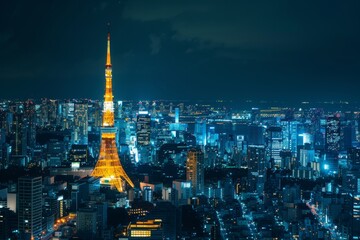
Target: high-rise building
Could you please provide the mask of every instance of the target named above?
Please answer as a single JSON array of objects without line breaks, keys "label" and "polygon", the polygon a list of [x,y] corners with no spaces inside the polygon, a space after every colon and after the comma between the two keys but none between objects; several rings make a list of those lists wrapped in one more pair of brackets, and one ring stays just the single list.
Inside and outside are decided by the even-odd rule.
[{"label": "high-rise building", "polygon": [[326,120],[326,135],[325,150],[328,152],[338,152],[340,149],[340,136],[341,132],[340,123],[340,116],[338,115],[334,115],[336,116],[328,117]]},{"label": "high-rise building", "polygon": [[22,156],[26,155],[27,145],[27,138],[26,127],[24,123],[24,115],[21,113],[14,113],[13,117],[12,132],[12,155],[15,156]]},{"label": "high-rise building", "polygon": [[18,227],[20,232],[33,239],[40,239],[42,228],[42,177],[34,177],[26,176],[18,178],[18,194],[17,201],[18,211],[17,209],[18,217]]},{"label": "high-rise building", "polygon": [[180,109],[179,108],[175,108],[175,123],[179,123],[180,113]]},{"label": "high-rise building", "polygon": [[86,103],[76,103],[74,106],[74,125],[75,129],[74,134],[74,143],[79,144],[87,144],[88,142],[88,104]]},{"label": "high-rise building", "polygon": [[47,145],[47,159],[49,166],[53,166],[57,167],[61,166],[61,164],[65,157],[66,152],[65,151],[65,147],[64,143],[59,141],[55,139],[51,139],[49,143]]},{"label": "high-rise building", "polygon": [[350,148],[348,151],[348,158],[349,162],[352,167],[352,169],[358,169],[356,170],[360,169],[360,148]]},{"label": "high-rise building", "polygon": [[247,185],[249,191],[256,191],[260,194],[263,190],[266,177],[265,174],[266,174],[265,163],[266,165],[265,154],[265,147],[262,145],[249,145],[247,151],[248,173],[248,181]]},{"label": "high-rise building", "polygon": [[174,180],[172,185],[172,189],[171,193],[172,195],[171,199],[174,204],[174,205],[178,206],[179,205],[184,205],[188,204],[189,201],[192,196],[192,183],[191,181],[179,180]]},{"label": "high-rise building", "polygon": [[352,231],[351,236],[352,234],[352,239],[360,239],[360,194],[355,194],[353,197],[352,217]]},{"label": "high-rise building", "polygon": [[93,208],[82,208],[84,209],[79,209],[77,212],[77,230],[79,237],[83,238],[84,239],[90,239],[88,240],[94,239],[97,232],[97,209]]},{"label": "high-rise building", "polygon": [[201,146],[205,146],[206,144],[206,121],[203,119],[197,119],[195,123],[194,136],[195,134],[196,140],[196,144]]},{"label": "high-rise building", "polygon": [[192,182],[192,190],[193,196],[197,195],[198,194],[203,194],[204,190],[204,154],[202,150],[198,148],[189,150],[187,155],[186,170],[186,180]]},{"label": "high-rise building", "polygon": [[298,122],[294,121],[284,120],[285,121],[281,121],[282,132],[283,140],[283,148],[291,151],[293,153],[291,154],[296,154],[298,142],[297,144],[298,134],[297,128]]},{"label": "high-rise building", "polygon": [[354,125],[351,121],[343,121],[339,124],[341,124],[340,134],[341,132],[340,139],[340,150],[343,151],[343,150],[345,151],[350,148],[352,147],[353,142],[356,142],[355,126]]},{"label": "high-rise building", "polygon": [[314,149],[310,149],[302,148],[304,149],[300,149],[300,157],[299,162],[301,166],[306,167],[312,162],[315,160],[315,151]]},{"label": "high-rise building", "polygon": [[281,168],[286,169],[292,169],[296,166],[293,165],[295,165],[292,157],[292,152],[289,150],[283,150],[280,152],[281,162]]},{"label": "high-rise building", "polygon": [[280,152],[283,148],[283,142],[282,131],[281,127],[269,127],[267,130],[267,155],[271,161],[273,161],[275,165],[276,166],[280,167],[281,165],[281,161]]},{"label": "high-rise building", "polygon": [[124,186],[125,180],[131,187],[135,187],[131,180],[126,173],[121,164],[116,143],[116,136],[117,130],[114,126],[114,106],[112,88],[112,68],[110,52],[110,33],[108,33],[107,44],[107,55],[105,71],[106,85],[104,98],[103,111],[103,119],[101,131],[101,143],[99,157],[96,165],[94,170],[91,175],[95,177],[101,177],[101,184],[109,185],[115,188],[120,192],[124,192]]},{"label": "high-rise building", "polygon": [[137,137],[137,144],[141,146],[146,146],[150,144],[151,122],[151,118],[147,111],[139,111],[138,115],[137,116],[137,124],[136,122],[137,129],[136,133]]},{"label": "high-rise building", "polygon": [[264,127],[260,125],[250,125],[248,128],[248,143],[252,145],[263,145],[264,143]]},{"label": "high-rise building", "polygon": [[31,148],[35,147],[36,141],[36,125],[35,120],[36,122],[35,113],[35,105],[33,101],[29,100],[25,102],[24,109],[24,116],[26,120],[27,130],[27,146],[31,147]]},{"label": "high-rise building", "polygon": [[143,196],[143,200],[149,202],[153,202],[153,191],[151,187],[149,186],[145,186],[142,191]]}]

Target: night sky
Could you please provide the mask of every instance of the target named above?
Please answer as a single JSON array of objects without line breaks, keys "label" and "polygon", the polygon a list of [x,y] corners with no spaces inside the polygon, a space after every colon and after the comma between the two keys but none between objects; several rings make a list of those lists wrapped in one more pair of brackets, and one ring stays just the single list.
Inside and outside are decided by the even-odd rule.
[{"label": "night sky", "polygon": [[104,70],[106,47],[107,22],[111,21],[114,94],[116,99],[208,99],[304,101],[333,100],[360,101],[360,0],[328,1],[290,1],[190,0],[130,0],[126,1],[68,0],[61,1],[49,0],[36,1],[20,0],[0,2],[0,98],[88,98],[101,99],[104,91]]}]

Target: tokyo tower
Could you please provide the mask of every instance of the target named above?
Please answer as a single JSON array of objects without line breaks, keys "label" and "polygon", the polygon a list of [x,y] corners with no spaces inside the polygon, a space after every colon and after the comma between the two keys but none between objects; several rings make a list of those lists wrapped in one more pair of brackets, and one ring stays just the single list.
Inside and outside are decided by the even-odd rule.
[{"label": "tokyo tower", "polygon": [[126,173],[121,164],[115,140],[116,136],[116,127],[114,127],[114,107],[112,89],[112,69],[110,51],[110,31],[107,37],[107,55],[105,69],[105,77],[106,85],[104,98],[103,111],[103,115],[101,133],[101,144],[99,156],[98,160],[94,169],[91,175],[95,177],[101,177],[100,183],[104,185],[109,185],[114,188],[115,188],[120,192],[124,191],[125,182],[127,182],[131,187],[135,187],[133,183]]}]

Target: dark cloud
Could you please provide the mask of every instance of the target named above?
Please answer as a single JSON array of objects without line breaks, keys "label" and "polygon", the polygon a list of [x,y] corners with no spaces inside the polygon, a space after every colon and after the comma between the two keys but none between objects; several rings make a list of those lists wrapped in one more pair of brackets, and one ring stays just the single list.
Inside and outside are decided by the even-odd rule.
[{"label": "dark cloud", "polygon": [[151,44],[150,42],[151,54],[153,55],[158,54],[161,48],[161,38],[158,36],[154,35],[150,35]]},{"label": "dark cloud", "polygon": [[[77,0],[62,2],[52,0],[39,2],[19,0],[0,3],[0,97],[41,97],[45,95],[51,97],[84,97],[101,98],[103,87],[103,69],[105,54],[106,22],[111,21],[115,97],[140,99],[149,98],[229,98],[233,99],[258,98],[301,100],[308,98],[321,99],[339,98],[358,99],[357,90],[360,86],[360,63],[359,59],[360,49],[360,1],[271,1],[205,0],[189,1],[185,0],[161,1],[136,0],[116,1]],[[21,85],[27,86],[26,90],[18,90]]]}]

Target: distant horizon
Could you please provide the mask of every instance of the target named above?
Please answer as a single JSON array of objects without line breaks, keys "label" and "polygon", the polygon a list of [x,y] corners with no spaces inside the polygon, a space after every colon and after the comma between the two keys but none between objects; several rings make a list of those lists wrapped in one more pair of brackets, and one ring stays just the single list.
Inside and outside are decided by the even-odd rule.
[{"label": "distant horizon", "polygon": [[[139,100],[133,99],[118,99],[115,97],[113,102],[121,101],[126,103],[127,102],[137,103],[142,102],[150,102],[150,104],[155,101],[156,102],[164,102],[178,104],[178,103],[195,104],[199,103],[208,104],[213,104],[219,107],[220,106],[229,107],[234,110],[251,110],[251,108],[259,108],[265,109],[274,107],[285,108],[305,108],[303,109],[318,108],[328,110],[336,111],[349,110],[355,110],[360,109],[360,102],[356,101],[313,101],[291,102],[275,100],[234,100],[213,100],[199,99],[195,100],[191,99],[143,99]],[[42,98],[38,99],[32,98],[25,99],[0,99],[0,102],[6,101],[15,102],[17,101],[24,102],[28,100],[32,100],[36,103],[41,103],[41,100],[46,99],[50,100],[67,101],[89,101],[102,102],[104,99],[80,98]]]}]

